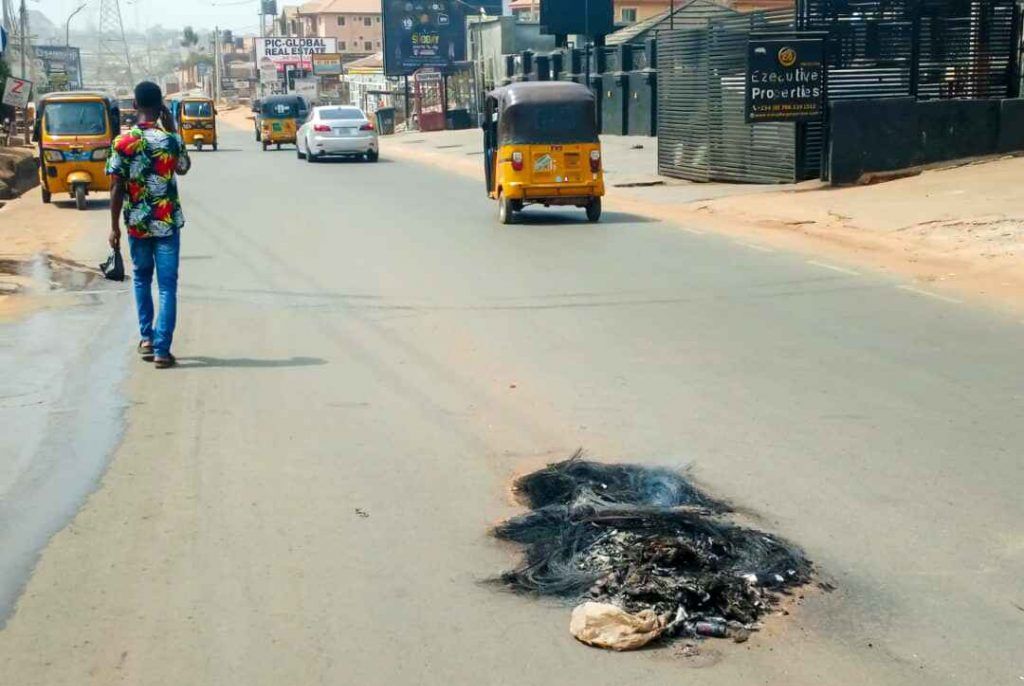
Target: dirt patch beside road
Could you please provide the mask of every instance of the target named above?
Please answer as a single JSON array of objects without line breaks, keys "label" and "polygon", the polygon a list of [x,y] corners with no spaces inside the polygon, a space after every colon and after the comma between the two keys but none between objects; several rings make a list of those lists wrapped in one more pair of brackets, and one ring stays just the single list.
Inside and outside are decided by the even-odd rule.
[{"label": "dirt patch beside road", "polygon": [[31,147],[16,147],[0,148],[0,199],[8,199],[16,197],[38,185],[38,167]]}]

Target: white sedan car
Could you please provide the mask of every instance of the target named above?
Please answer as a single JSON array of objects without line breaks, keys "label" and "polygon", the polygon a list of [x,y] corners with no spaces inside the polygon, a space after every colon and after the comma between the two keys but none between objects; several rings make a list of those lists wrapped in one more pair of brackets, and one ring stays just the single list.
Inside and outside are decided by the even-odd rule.
[{"label": "white sedan car", "polygon": [[299,159],[304,159],[312,163],[329,156],[361,157],[370,162],[377,162],[379,155],[378,135],[374,126],[360,108],[352,106],[318,106],[313,109],[297,134],[297,154]]}]

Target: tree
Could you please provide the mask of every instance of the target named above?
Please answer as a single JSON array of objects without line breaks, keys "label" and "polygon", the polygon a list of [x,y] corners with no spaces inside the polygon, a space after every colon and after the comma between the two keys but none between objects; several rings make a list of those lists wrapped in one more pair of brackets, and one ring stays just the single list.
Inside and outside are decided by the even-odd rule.
[{"label": "tree", "polygon": [[185,26],[181,42],[182,47],[190,48],[196,46],[199,42],[199,37],[195,30],[190,26]]}]

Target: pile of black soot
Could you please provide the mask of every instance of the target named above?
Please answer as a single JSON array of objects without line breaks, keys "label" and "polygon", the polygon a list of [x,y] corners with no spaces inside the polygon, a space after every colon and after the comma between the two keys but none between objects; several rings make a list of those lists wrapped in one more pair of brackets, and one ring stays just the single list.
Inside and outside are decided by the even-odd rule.
[{"label": "pile of black soot", "polygon": [[526,548],[520,565],[502,575],[499,581],[514,590],[576,601],[591,600],[614,604],[632,613],[647,609],[672,617],[673,635],[729,635],[728,627],[749,628],[789,589],[809,582],[813,567],[798,548],[775,536],[734,524],[725,519],[731,508],[700,491],[682,475],[669,470],[631,465],[602,464],[583,459],[579,452],[573,457],[517,479],[514,492],[530,510],[499,525],[492,531],[497,538],[521,544]]}]

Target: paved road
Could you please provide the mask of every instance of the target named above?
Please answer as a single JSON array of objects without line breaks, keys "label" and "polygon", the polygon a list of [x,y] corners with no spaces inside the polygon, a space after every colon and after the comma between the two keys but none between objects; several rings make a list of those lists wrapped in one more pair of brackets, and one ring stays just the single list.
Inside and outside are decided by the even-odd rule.
[{"label": "paved road", "polygon": [[[583,223],[578,212],[535,213],[524,225],[499,227],[478,183],[433,167],[385,158],[377,165],[300,163],[291,151],[258,153],[249,137],[234,133],[220,152],[197,155],[194,173],[183,184],[188,207],[177,371],[160,372],[130,361],[122,439],[101,481],[70,525],[51,539],[0,638],[0,674],[17,686],[56,685],[509,684],[1009,684],[1024,674],[1020,645],[1024,637],[1022,416],[1024,325],[903,289],[882,277],[848,274],[798,258],[610,211],[598,227]],[[691,467],[708,489],[750,510],[762,525],[802,543],[839,590],[809,595],[798,610],[744,645],[710,644],[702,670],[664,649],[616,656],[584,648],[569,638],[567,608],[496,592],[478,582],[506,566],[511,552],[486,538],[486,525],[514,511],[506,492],[511,475],[567,454],[580,445],[603,458]],[[97,354],[125,360],[131,332],[123,326],[125,346]],[[129,306],[123,293],[109,307]]]}]

